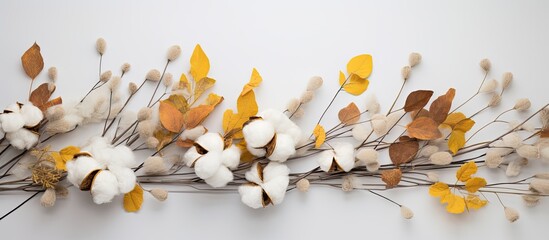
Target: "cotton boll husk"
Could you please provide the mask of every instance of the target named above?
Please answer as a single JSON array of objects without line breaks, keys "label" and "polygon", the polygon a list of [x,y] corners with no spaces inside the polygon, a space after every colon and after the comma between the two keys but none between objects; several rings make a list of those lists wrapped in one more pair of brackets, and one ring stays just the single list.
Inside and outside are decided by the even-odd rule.
[{"label": "cotton boll husk", "polygon": [[178,45],[173,45],[168,49],[167,58],[169,61],[173,61],[177,59],[180,56],[181,52],[181,47]]},{"label": "cotton boll husk", "polygon": [[278,176],[262,184],[262,187],[265,191],[271,200],[274,205],[276,205],[282,203],[284,199],[285,195],[289,182],[289,177],[287,176]]},{"label": "cotton boll husk", "polygon": [[196,175],[202,179],[206,179],[211,177],[216,173],[218,169],[221,165],[221,158],[222,156],[220,152],[212,151],[211,151],[204,155],[202,157],[195,161],[194,167]]},{"label": "cotton boll husk", "polygon": [[490,168],[497,168],[503,162],[503,158],[501,156],[498,151],[490,150],[488,150],[486,154],[486,157],[485,162],[487,167]]},{"label": "cotton boll husk", "polygon": [[403,205],[400,208],[401,216],[406,219],[410,219],[413,218],[414,214],[413,214],[412,210],[407,207]]},{"label": "cotton boll husk", "polygon": [[243,134],[247,144],[247,146],[252,147],[262,147],[266,145],[271,141],[275,134],[275,130],[273,126],[270,122],[263,120],[254,120],[246,125],[243,129]]},{"label": "cotton boll husk", "polygon": [[146,75],[146,80],[148,80],[156,82],[160,80],[161,76],[161,75],[160,71],[156,69],[151,69]]},{"label": "cotton boll husk", "polygon": [[316,158],[321,170],[327,172],[329,171],[332,164],[335,156],[334,154],[335,154],[333,150],[326,150],[322,152],[316,157]]},{"label": "cotton boll husk", "polygon": [[241,197],[241,201],[246,205],[252,208],[256,209],[261,208],[263,207],[262,198],[262,189],[260,186],[243,184],[243,185],[239,186],[238,190]]},{"label": "cotton boll husk", "polygon": [[510,72],[505,72],[502,77],[502,88],[504,89],[508,88],[511,83],[513,79],[513,74]]},{"label": "cotton boll husk", "polygon": [[191,167],[194,162],[199,158],[202,156],[202,155],[198,153],[196,147],[193,146],[187,150],[183,157],[183,160],[186,165],[186,166]]},{"label": "cotton boll husk", "polygon": [[529,159],[538,159],[541,157],[540,154],[539,148],[537,146],[527,145],[523,145],[517,149],[517,154],[522,157]]},{"label": "cotton boll husk", "polygon": [[338,144],[334,146],[335,158],[336,161],[341,168],[346,172],[350,171],[354,166],[354,148],[352,144],[350,143],[344,142],[346,143],[338,143]]},{"label": "cotton boll husk", "polygon": [[385,134],[387,131],[388,126],[387,125],[387,117],[381,114],[376,114],[371,117],[371,122],[372,128],[376,134],[377,136],[381,136]]},{"label": "cotton boll husk", "polygon": [[539,204],[540,198],[539,196],[529,195],[523,195],[522,198],[527,207],[532,207],[537,206]]},{"label": "cotton boll husk", "polygon": [[514,222],[519,219],[519,214],[515,209],[507,207],[504,208],[505,217],[506,217],[508,221],[513,222]]},{"label": "cotton boll husk", "polygon": [[281,176],[285,176],[288,177],[290,171],[288,167],[284,164],[282,164],[274,162],[270,162],[263,170],[263,182],[268,182],[273,180]]},{"label": "cotton boll husk", "polygon": [[448,152],[439,152],[432,154],[429,158],[431,162],[432,163],[436,165],[447,165],[451,163],[453,158],[452,159],[452,155]]},{"label": "cotton boll husk", "polygon": [[95,170],[102,169],[99,163],[95,159],[86,156],[82,156],[66,163],[67,173],[68,173],[67,178],[74,186],[79,187],[85,177],[91,172]]},{"label": "cotton boll husk", "polygon": [[137,129],[140,136],[140,137],[144,138],[151,137],[153,134],[156,128],[156,123],[151,120],[145,120],[147,121],[143,121],[138,124]]},{"label": "cotton boll husk", "polygon": [[234,169],[239,165],[240,161],[241,152],[240,148],[236,147],[235,145],[231,145],[231,146],[224,150],[223,149],[222,156],[222,164],[230,169]]},{"label": "cotton boll husk", "polygon": [[308,191],[310,187],[310,181],[304,178],[302,179],[300,179],[296,184],[297,189],[301,192],[306,192]]},{"label": "cotton boll husk", "polygon": [[371,116],[380,112],[380,105],[378,100],[376,96],[372,94],[373,95],[369,95],[366,101],[366,109],[365,109],[368,113]]},{"label": "cotton boll husk", "polygon": [[217,188],[226,186],[229,182],[233,181],[233,174],[227,167],[223,166],[220,166],[214,175],[208,178],[204,179],[206,183],[212,187]]},{"label": "cotton boll husk", "polygon": [[480,90],[481,93],[490,93],[494,92],[498,85],[498,83],[495,79],[491,79],[493,80],[486,81],[482,86]]},{"label": "cotton boll husk", "polygon": [[[257,184],[261,184],[263,182],[259,175],[260,174],[257,169],[258,169],[258,162],[254,162],[256,163],[253,163],[250,169],[245,174],[245,178],[250,182],[252,182]],[[271,162],[272,165],[275,162]]]},{"label": "cotton boll husk", "polygon": [[162,157],[156,156],[150,156],[152,157],[148,157],[144,162],[143,167],[144,172],[150,174],[162,174],[167,173],[169,169]]},{"label": "cotton boll husk", "polygon": [[439,174],[435,172],[427,172],[427,179],[432,182],[438,182],[440,178]]},{"label": "cotton boll husk", "polygon": [[223,150],[224,146],[224,142],[221,136],[217,133],[207,133],[197,138],[195,142],[204,148],[209,151],[221,152]]},{"label": "cotton boll husk", "polygon": [[365,124],[358,124],[354,126],[352,130],[352,137],[358,141],[364,141],[368,136],[372,130]]},{"label": "cotton boll husk", "polygon": [[531,106],[531,104],[530,100],[526,98],[521,98],[523,99],[518,99],[513,108],[514,109],[518,111],[524,111],[528,110]]},{"label": "cotton boll husk", "polygon": [[44,207],[53,207],[56,201],[56,196],[55,189],[51,188],[47,188],[40,200],[41,205]]},{"label": "cotton boll husk", "polygon": [[277,134],[276,140],[276,144],[274,150],[270,156],[268,156],[268,159],[272,161],[285,162],[288,158],[294,154],[295,154],[295,145],[294,141],[292,137],[286,134]]},{"label": "cotton boll husk", "polygon": [[300,98],[300,102],[303,104],[305,104],[311,101],[314,97],[314,91],[306,91],[304,92],[303,92]]},{"label": "cotton boll husk", "polygon": [[528,160],[524,158],[519,158],[521,159],[516,159],[510,162],[507,167],[506,171],[506,175],[509,177],[519,176],[522,166],[523,166],[527,165],[528,161]]},{"label": "cotton boll husk", "polygon": [[14,132],[6,133],[5,137],[9,142],[12,146],[18,149],[30,149],[35,145],[36,145],[38,141],[39,135],[24,128],[22,128]]},{"label": "cotton boll husk", "polygon": [[8,133],[13,132],[22,128],[25,124],[25,120],[21,114],[17,112],[12,112],[14,113],[6,113],[0,114],[0,119],[2,130],[6,133]]},{"label": "cotton boll husk", "polygon": [[120,192],[123,194],[130,192],[134,189],[136,182],[136,176],[134,172],[134,171],[129,168],[117,166],[109,166],[109,170],[116,178],[118,182],[118,187]]},{"label": "cotton boll husk", "polygon": [[549,179],[544,179],[534,178],[530,183],[530,188],[540,193],[545,194],[549,194]]},{"label": "cotton boll husk", "polygon": [[196,127],[191,129],[186,129],[182,132],[181,137],[182,140],[186,140],[189,139],[194,141],[195,140],[199,137],[203,135],[207,132],[207,130],[204,126],[200,125]]},{"label": "cotton boll husk", "polygon": [[425,145],[420,151],[419,155],[422,157],[429,157],[433,154],[439,151],[439,147],[435,145]]},{"label": "cotton boll husk", "polygon": [[287,104],[286,106],[287,110],[291,113],[293,113],[297,110],[300,105],[300,100],[296,98],[292,98]]},{"label": "cotton boll husk", "polygon": [[43,115],[42,110],[29,103],[22,106],[21,109],[20,113],[23,118],[24,118],[25,122],[25,126],[32,127],[38,125],[43,118]]},{"label": "cotton boll husk", "polygon": [[319,76],[312,76],[314,77],[310,78],[307,86],[307,90],[310,91],[314,91],[321,87],[323,83],[323,79]]},{"label": "cotton boll husk", "polygon": [[103,170],[96,174],[91,187],[91,195],[92,193],[94,203],[101,204],[111,202],[114,197],[119,194],[118,181],[115,175],[107,170]]},{"label": "cotton boll husk", "polygon": [[503,143],[506,147],[510,147],[515,149],[519,148],[522,144],[522,140],[520,136],[515,132],[508,134],[503,137],[502,138]]}]

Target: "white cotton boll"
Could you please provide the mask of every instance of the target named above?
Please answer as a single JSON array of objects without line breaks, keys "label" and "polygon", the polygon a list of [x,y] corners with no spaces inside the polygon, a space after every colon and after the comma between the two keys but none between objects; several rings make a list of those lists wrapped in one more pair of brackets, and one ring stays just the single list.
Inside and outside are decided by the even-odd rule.
[{"label": "white cotton boll", "polygon": [[109,170],[116,178],[118,182],[118,187],[120,192],[123,194],[130,192],[134,189],[136,182],[136,176],[133,170],[129,168],[116,166],[109,166]]},{"label": "white cotton boll", "polygon": [[102,169],[99,163],[95,159],[86,156],[82,156],[66,163],[67,173],[68,173],[67,178],[74,186],[79,187],[85,177],[91,172],[95,170]]},{"label": "white cotton boll", "polygon": [[493,80],[486,81],[482,86],[480,90],[481,93],[489,93],[494,92],[498,85],[498,83],[495,79],[491,79]]},{"label": "white cotton boll", "polygon": [[258,116],[263,118],[266,121],[271,123],[275,129],[276,131],[278,127],[282,122],[283,120],[288,118],[286,115],[279,111],[274,109],[266,109],[258,114]]},{"label": "white cotton boll", "polygon": [[163,158],[159,156],[152,156],[147,158],[144,162],[143,167],[144,172],[148,174],[162,174],[167,173],[169,169],[165,162]]},{"label": "white cotton boll", "polygon": [[288,167],[284,164],[282,164],[274,162],[270,162],[263,170],[263,182],[268,182],[273,180],[279,177],[284,176],[288,177],[290,171]]},{"label": "white cotton boll", "polygon": [[30,149],[37,144],[39,136],[39,135],[24,128],[22,128],[16,131],[12,132],[10,132],[5,134],[5,137],[9,142],[12,146],[18,149]]},{"label": "white cotton boll", "polygon": [[249,145],[247,145],[247,150],[254,156],[258,157],[262,157],[266,155],[266,150],[264,148],[260,147],[253,147]]},{"label": "white cotton boll", "polygon": [[359,125],[355,125],[352,130],[352,135],[354,139],[361,142],[365,140],[368,136],[372,130],[365,124],[357,124]]},{"label": "white cotton boll", "polygon": [[311,101],[314,97],[314,91],[306,91],[304,92],[303,92],[300,98],[300,102],[303,104],[305,104]]},{"label": "white cotton boll", "polygon": [[242,131],[245,139],[247,143],[247,146],[252,147],[262,147],[266,145],[271,141],[275,134],[275,130],[273,126],[270,122],[263,120],[257,119],[259,120],[254,120],[249,123],[244,127]]},{"label": "white cotton boll", "polygon": [[508,134],[503,137],[502,138],[503,143],[506,147],[510,147],[515,149],[519,148],[522,144],[522,140],[518,134],[514,132],[509,134]]},{"label": "white cotton boll", "polygon": [[286,134],[277,134],[276,140],[276,144],[274,150],[270,156],[268,156],[268,159],[272,161],[283,162],[284,162],[291,156],[295,154],[295,145],[294,141],[292,137]]},{"label": "white cotton boll", "polygon": [[29,103],[22,106],[21,109],[20,113],[23,118],[24,118],[25,122],[25,126],[32,127],[38,125],[43,118],[43,114],[41,110],[33,105]]},{"label": "white cotton boll", "polygon": [[226,186],[229,182],[233,181],[233,176],[232,172],[226,167],[223,166],[219,167],[215,174],[209,178],[204,179],[206,183],[212,187],[217,188]]},{"label": "white cotton boll", "polygon": [[197,138],[195,142],[201,146],[208,151],[211,151],[220,152],[223,150],[224,146],[224,142],[222,137],[217,133],[207,133]]},{"label": "white cotton boll", "polygon": [[295,143],[299,142],[302,136],[302,133],[300,128],[282,112],[272,109],[268,109],[257,115],[261,117],[266,121],[270,122],[273,126],[276,133],[282,133],[290,135],[294,140]]},{"label": "white cotton boll", "polygon": [[273,205],[276,205],[282,203],[284,199],[288,184],[289,184],[289,177],[287,176],[279,176],[263,184],[262,187],[265,191],[269,197]]},{"label": "white cotton boll", "polygon": [[514,109],[517,111],[524,111],[528,110],[531,106],[531,103],[529,99],[527,98],[521,98],[523,99],[518,99],[513,108]]},{"label": "white cotton boll", "polygon": [[439,151],[439,147],[435,145],[425,145],[420,151],[419,155],[422,157],[429,157],[433,154]]},{"label": "white cotton boll", "polygon": [[241,201],[246,205],[250,207],[255,209],[262,208],[263,206],[262,198],[263,192],[262,188],[260,186],[254,185],[242,184],[244,185],[239,186],[238,190],[241,197]]},{"label": "white cotton boll", "polygon": [[346,143],[338,143],[338,144],[334,146],[335,158],[336,161],[343,171],[347,172],[351,170],[354,166],[354,148],[352,144],[350,143],[344,142]]},{"label": "white cotton boll", "polygon": [[509,177],[514,177],[519,175],[521,170],[523,166],[527,165],[528,160],[524,158],[520,158],[522,159],[516,159],[510,162],[507,167],[506,171],[506,175]]},{"label": "white cotton boll", "polygon": [[380,111],[380,105],[378,100],[376,96],[372,94],[373,95],[369,95],[366,102],[366,110],[370,116],[372,116],[379,113]]},{"label": "white cotton boll", "polygon": [[197,159],[201,157],[202,155],[198,153],[196,147],[193,146],[186,151],[183,157],[183,160],[186,166],[191,167]]},{"label": "white cotton boll", "polygon": [[315,76],[311,77],[308,83],[307,88],[308,91],[314,91],[321,87],[323,83],[323,79],[319,76]]},{"label": "white cotton boll", "polygon": [[240,161],[241,151],[237,146],[233,145],[231,145],[231,146],[224,150],[223,149],[222,156],[222,164],[230,169],[234,169],[239,166]]},{"label": "white cotton boll", "polygon": [[498,151],[490,150],[488,152],[487,150],[485,162],[487,167],[490,168],[497,168],[503,162],[503,158],[501,156]]},{"label": "white cotton boll", "polygon": [[111,202],[114,197],[119,194],[118,181],[114,174],[107,170],[103,170],[96,174],[91,187],[91,195],[92,193],[94,203],[101,204]]},{"label": "white cotton boll", "polygon": [[206,179],[211,177],[216,173],[218,169],[221,165],[221,152],[212,151],[207,154],[204,155],[195,162],[194,167],[196,175],[202,179]]},{"label": "white cotton boll", "polygon": [[[256,163],[253,163],[250,169],[245,174],[245,178],[250,182],[256,183],[257,184],[261,184],[263,181],[261,177],[260,179],[260,174],[263,174],[263,172],[259,173],[258,168],[258,162],[254,162]],[[272,161],[271,163],[273,163]]]},{"label": "white cotton boll", "polygon": [[322,152],[316,157],[316,159],[322,171],[328,172],[330,169],[334,160],[335,154],[333,150],[326,150]]},{"label": "white cotton boll", "polygon": [[302,139],[303,135],[301,129],[296,124],[291,121],[288,121],[281,125],[282,126],[286,127],[284,128],[279,131],[277,131],[277,133],[290,135],[289,136],[293,139],[294,144],[298,142]]},{"label": "white cotton boll", "polygon": [[101,137],[94,137],[89,140],[89,141],[82,149],[82,151],[85,151],[91,153],[91,154],[97,162],[101,164],[102,167],[106,167],[110,162],[110,161],[113,156],[112,148],[105,138]]},{"label": "white cotton boll", "polygon": [[25,120],[21,114],[17,112],[12,112],[14,113],[6,113],[0,114],[0,119],[2,130],[6,133],[13,132],[25,126]]},{"label": "white cotton boll", "polygon": [[371,117],[371,122],[372,128],[376,134],[377,136],[381,136],[387,133],[387,127],[388,129],[387,122],[387,117],[381,114],[376,114]]},{"label": "white cotton boll", "polygon": [[541,157],[540,154],[539,148],[537,146],[527,145],[523,145],[517,149],[517,154],[522,157],[529,159],[538,159]]},{"label": "white cotton boll", "polygon": [[113,151],[114,153],[111,157],[110,164],[129,168],[136,166],[136,163],[135,156],[132,150],[128,147],[124,145],[120,145],[115,147],[114,147]]},{"label": "white cotton boll", "polygon": [[180,138],[183,140],[187,140],[189,139],[194,141],[195,140],[199,137],[203,135],[207,132],[207,130],[204,126],[200,125],[196,127],[191,129],[185,129],[182,133]]},{"label": "white cotton boll", "polygon": [[453,159],[451,154],[448,152],[439,152],[432,154],[429,159],[430,159],[431,163],[435,164],[436,165],[447,165],[451,163]]}]

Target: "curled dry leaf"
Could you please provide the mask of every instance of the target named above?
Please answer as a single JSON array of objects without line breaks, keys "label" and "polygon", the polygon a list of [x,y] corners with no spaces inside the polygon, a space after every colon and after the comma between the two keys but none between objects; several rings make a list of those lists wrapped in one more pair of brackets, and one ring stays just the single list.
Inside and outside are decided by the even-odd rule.
[{"label": "curled dry leaf", "polygon": [[381,177],[382,181],[386,183],[386,188],[392,188],[396,186],[397,186],[401,179],[402,175],[402,173],[400,169],[394,169],[390,170],[385,170],[381,172]]},{"label": "curled dry leaf", "polygon": [[442,137],[442,135],[438,128],[438,123],[432,119],[427,117],[419,117],[406,126],[410,137],[419,139],[424,140],[431,140],[436,139]]},{"label": "curled dry leaf", "polygon": [[423,108],[423,109],[418,110],[416,111],[412,111],[410,115],[411,118],[414,119],[421,117],[429,117],[431,116],[428,110]]},{"label": "curled dry leaf", "polygon": [[255,88],[259,86],[259,85],[262,81],[262,78],[258,71],[257,72],[256,68],[253,68],[251,77],[249,81],[246,85],[244,85],[243,89],[240,95],[242,95],[241,96],[246,94]]},{"label": "curled dry leaf", "polygon": [[313,135],[315,136],[315,148],[318,148],[325,142],[326,138],[326,133],[323,127],[319,124],[317,124],[317,125],[313,131]]},{"label": "curled dry leaf", "polygon": [[197,44],[190,59],[190,66],[191,64],[190,70],[191,74],[196,82],[206,77],[209,71],[210,67],[209,59],[208,58],[199,44]]},{"label": "curled dry leaf", "polygon": [[140,209],[143,202],[143,190],[137,183],[134,188],[131,192],[125,194],[123,200],[124,209],[128,212],[135,212],[139,210]]},{"label": "curled dry leaf", "polygon": [[435,122],[439,124],[444,122],[447,117],[451,107],[453,99],[454,99],[455,95],[455,89],[451,88],[446,92],[448,93],[445,94],[440,96],[435,100],[433,102],[430,106],[429,112],[430,112],[432,118]]},{"label": "curled dry leaf", "polygon": [[241,130],[245,122],[249,120],[249,118],[257,114],[258,110],[258,106],[255,98],[255,94],[253,90],[250,90],[247,94],[239,96],[237,100],[237,113],[234,113],[232,109],[228,109],[224,112],[223,116],[222,127],[225,133],[229,132],[234,129],[240,129],[234,136],[235,139],[242,139],[243,135]]},{"label": "curled dry leaf", "polygon": [[406,100],[404,108],[405,112],[409,112],[416,111],[423,109],[429,101],[432,95],[433,95],[433,91],[427,90],[418,90],[409,94]]},{"label": "curled dry leaf", "polygon": [[183,114],[173,105],[167,102],[162,101],[160,102],[159,111],[159,115],[160,121],[163,127],[169,131],[171,132],[178,133],[182,128],[185,122],[185,118]]},{"label": "curled dry leaf", "polygon": [[44,66],[44,64],[42,56],[40,52],[40,46],[35,43],[22,55],[21,59],[23,68],[26,74],[33,80],[35,79],[37,75],[41,72]]},{"label": "curled dry leaf", "polygon": [[168,130],[162,128],[158,128],[154,131],[153,135],[158,141],[159,142],[155,149],[159,150],[162,149],[167,143],[171,142],[175,134],[172,132]]},{"label": "curled dry leaf", "polygon": [[400,137],[399,142],[392,143],[389,147],[389,155],[392,162],[397,168],[401,164],[407,163],[413,159],[417,153],[419,149],[419,144],[417,140],[404,136],[402,137]]},{"label": "curled dry leaf", "polygon": [[339,111],[338,115],[339,119],[343,124],[348,125],[356,123],[360,118],[360,111],[356,105],[355,103],[351,102],[350,104]]},{"label": "curled dry leaf", "polygon": [[55,88],[51,91],[50,90],[48,86],[48,83],[43,83],[31,92],[31,94],[29,98],[29,101],[34,105],[44,111],[48,108],[55,105],[63,103],[60,97],[57,98],[50,101],[49,100]]}]

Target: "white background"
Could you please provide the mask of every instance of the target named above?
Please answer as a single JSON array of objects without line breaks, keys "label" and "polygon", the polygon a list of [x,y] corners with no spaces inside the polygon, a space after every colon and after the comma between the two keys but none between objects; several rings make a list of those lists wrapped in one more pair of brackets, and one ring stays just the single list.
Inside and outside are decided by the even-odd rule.
[{"label": "white background", "polygon": [[[214,91],[226,99],[205,124],[213,131],[220,128],[222,112],[227,108],[234,108],[237,95],[248,80],[253,67],[257,68],[265,80],[256,92],[260,108],[283,108],[289,97],[298,96],[304,90],[308,78],[316,74],[325,78],[325,84],[307,110],[306,117],[298,123],[309,132],[337,88],[337,75],[351,57],[363,53],[373,54],[374,66],[369,91],[359,98],[343,93],[323,122],[328,127],[337,122],[336,111],[353,100],[362,108],[366,94],[376,93],[386,111],[400,87],[400,68],[407,63],[407,55],[414,50],[423,54],[423,61],[414,71],[405,92],[415,89],[433,89],[438,96],[451,86],[457,89],[456,102],[462,102],[475,91],[483,76],[478,61],[486,57],[492,59],[493,69],[489,77],[499,79],[504,71],[513,71],[516,80],[499,108],[480,115],[479,123],[512,106],[518,97],[530,97],[535,110],[547,102],[547,57],[549,53],[549,1],[273,1],[269,3],[257,1],[85,1],[3,1],[0,5],[0,61],[2,81],[0,104],[4,106],[26,97],[29,82],[21,68],[20,56],[35,40],[41,46],[46,68],[56,66],[60,72],[57,93],[65,99],[81,98],[97,78],[98,55],[95,50],[95,40],[101,36],[109,42],[103,68],[117,72],[122,62],[131,62],[132,69],[124,80],[140,82],[149,69],[164,66],[166,48],[179,43],[184,53],[168,70],[178,76],[189,68],[188,59],[195,44],[200,43],[211,60],[210,75],[218,81]],[[126,238],[237,239],[282,239],[345,238],[353,236],[364,238],[455,238],[528,239],[545,234],[549,205],[546,201],[535,209],[525,208],[519,197],[504,196],[505,203],[521,212],[521,219],[514,224],[508,223],[493,194],[487,196],[491,202],[485,209],[461,215],[448,214],[436,199],[429,197],[426,188],[391,191],[383,193],[415,210],[414,220],[403,220],[395,206],[366,192],[345,193],[336,189],[314,188],[308,193],[290,192],[282,205],[261,210],[252,210],[240,203],[238,195],[209,195],[171,194],[165,203],[159,203],[147,195],[142,210],[136,214],[125,213],[118,198],[112,204],[94,205],[88,193],[72,190],[68,199],[58,201],[54,208],[43,209],[37,197],[0,223],[1,239],[95,239]],[[55,141],[55,148],[69,144],[83,144],[88,135],[99,132],[96,126],[78,131]],[[1,194],[0,213],[7,212],[26,197],[19,194]],[[470,113],[486,104],[488,98],[484,95],[463,110]],[[487,178],[506,180],[502,171],[485,172]],[[133,110],[148,100],[148,92],[132,103]],[[36,81],[45,81],[46,76],[43,72]],[[509,118],[525,117],[512,113]]]}]

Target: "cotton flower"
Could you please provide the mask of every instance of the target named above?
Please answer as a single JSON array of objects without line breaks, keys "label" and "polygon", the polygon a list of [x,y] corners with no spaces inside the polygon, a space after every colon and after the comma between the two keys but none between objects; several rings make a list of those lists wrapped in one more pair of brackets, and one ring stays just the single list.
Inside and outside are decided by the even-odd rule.
[{"label": "cotton flower", "polygon": [[490,63],[489,59],[482,59],[479,64],[482,69],[486,72],[488,72],[490,70],[491,66],[491,61]]},{"label": "cotton flower", "polygon": [[91,190],[93,201],[97,204],[101,204],[111,202],[114,197],[120,194],[117,184],[118,184],[116,176],[109,171],[99,171],[95,176],[92,185]]},{"label": "cotton flower", "polygon": [[415,66],[421,62],[422,58],[421,54],[420,54],[416,52],[411,52],[409,56],[409,63],[410,67],[414,67]]},{"label": "cotton flower", "polygon": [[513,79],[513,74],[510,72],[505,72],[502,77],[502,88],[505,89],[509,87]]},{"label": "cotton flower", "polygon": [[480,90],[481,93],[490,93],[494,92],[498,85],[498,83],[495,79],[491,79],[493,80],[486,81],[482,86]]},{"label": "cotton flower", "polygon": [[128,63],[124,63],[123,65],[122,63],[121,70],[122,74],[124,74],[130,71],[131,67],[132,66]]},{"label": "cotton flower", "polygon": [[153,197],[159,201],[165,201],[168,197],[168,191],[167,191],[163,189],[155,188],[156,189],[151,189],[150,192]]},{"label": "cotton flower", "polygon": [[486,158],[485,162],[487,167],[490,168],[497,168],[503,162],[503,158],[501,156],[497,151],[493,150],[489,150],[486,154]]},{"label": "cotton flower", "polygon": [[303,92],[300,98],[300,102],[303,104],[305,104],[311,101],[314,97],[314,91],[310,91],[308,90],[304,92]]},{"label": "cotton flower", "polygon": [[48,70],[48,77],[50,81],[55,82],[57,80],[58,72],[56,67],[50,67]]},{"label": "cotton flower", "polygon": [[523,99],[518,99],[513,108],[514,109],[518,111],[524,111],[528,110],[531,106],[531,103],[529,99],[527,98],[521,98]]},{"label": "cotton flower", "polygon": [[112,76],[112,72],[110,70],[108,71],[103,72],[100,76],[100,81],[102,82],[106,82],[110,80]]},{"label": "cotton flower", "polygon": [[430,159],[431,163],[435,164],[436,165],[447,165],[451,163],[453,159],[451,154],[449,152],[443,151],[445,152],[438,152],[431,155],[429,159]]},{"label": "cotton flower", "polygon": [[107,46],[107,45],[106,41],[102,38],[98,38],[96,42],[96,49],[100,55],[103,55],[105,53]]},{"label": "cotton flower", "polygon": [[400,212],[402,217],[406,219],[410,219],[413,218],[414,215],[411,209],[403,205],[401,205],[400,208]]},{"label": "cotton flower", "polygon": [[159,81],[161,77],[161,73],[157,69],[153,69],[149,71],[146,76],[146,80],[151,80],[149,81],[157,82]]},{"label": "cotton flower", "polygon": [[409,78],[411,71],[411,67],[409,66],[404,66],[401,70],[401,75],[404,80],[407,80]]},{"label": "cotton flower", "polygon": [[375,149],[369,148],[362,148],[357,152],[355,157],[360,160],[359,161],[360,165],[362,165],[366,166],[367,170],[370,172],[374,172],[378,170],[380,166],[380,164],[378,160],[378,153]]},{"label": "cotton flower", "polygon": [[516,159],[510,162],[507,167],[506,171],[506,175],[509,177],[511,177],[518,176],[523,166],[527,165],[528,161],[528,160],[524,158],[519,158],[521,159]]},{"label": "cotton flower", "polygon": [[310,181],[305,178],[301,178],[296,184],[297,189],[301,192],[307,192],[310,186]]},{"label": "cotton flower", "polygon": [[307,90],[310,91],[314,91],[321,87],[323,83],[323,79],[322,78],[318,76],[315,76],[311,78],[310,79],[307,86]]},{"label": "cotton flower", "polygon": [[523,199],[526,206],[531,207],[537,206],[539,204],[540,198],[539,196],[531,195],[523,195],[522,198]]},{"label": "cotton flower", "polygon": [[47,188],[40,200],[41,205],[44,207],[53,207],[55,203],[56,199],[56,194],[55,189],[51,188]]},{"label": "cotton flower", "polygon": [[9,141],[11,145],[18,149],[31,149],[38,141],[39,135],[36,133],[28,130],[24,128],[21,128],[13,132],[6,133],[5,138]]},{"label": "cotton flower", "polygon": [[316,158],[321,170],[325,171],[325,172],[341,170],[347,172],[349,172],[354,166],[354,148],[351,143],[344,142],[346,143],[339,143],[335,145],[333,150],[326,150],[320,153],[318,157]]},{"label": "cotton flower", "polygon": [[18,149],[31,149],[38,141],[39,136],[37,132],[30,130],[32,128],[38,125],[44,118],[42,111],[31,103],[25,104],[16,103],[18,104],[13,104],[7,107],[4,113],[0,114],[0,123],[1,129],[5,135],[6,140],[8,140],[11,145]]},{"label": "cotton flower", "polygon": [[241,201],[248,206],[255,209],[265,207],[270,204],[276,205],[282,203],[289,183],[289,168],[285,165],[274,162],[270,162],[264,169],[257,162],[252,165],[250,170],[246,172],[245,177],[250,182],[240,186],[238,190],[241,197]]},{"label": "cotton flower", "polygon": [[515,209],[508,207],[504,207],[504,211],[506,219],[512,223],[519,219],[519,214]]},{"label": "cotton flower", "polygon": [[173,61],[177,59],[180,56],[181,52],[181,47],[179,45],[175,45],[173,46],[172,46],[168,49],[167,58],[169,61]]},{"label": "cotton flower", "polygon": [[496,93],[493,93],[491,98],[488,104],[489,107],[495,107],[499,105],[501,101],[501,95]]}]

